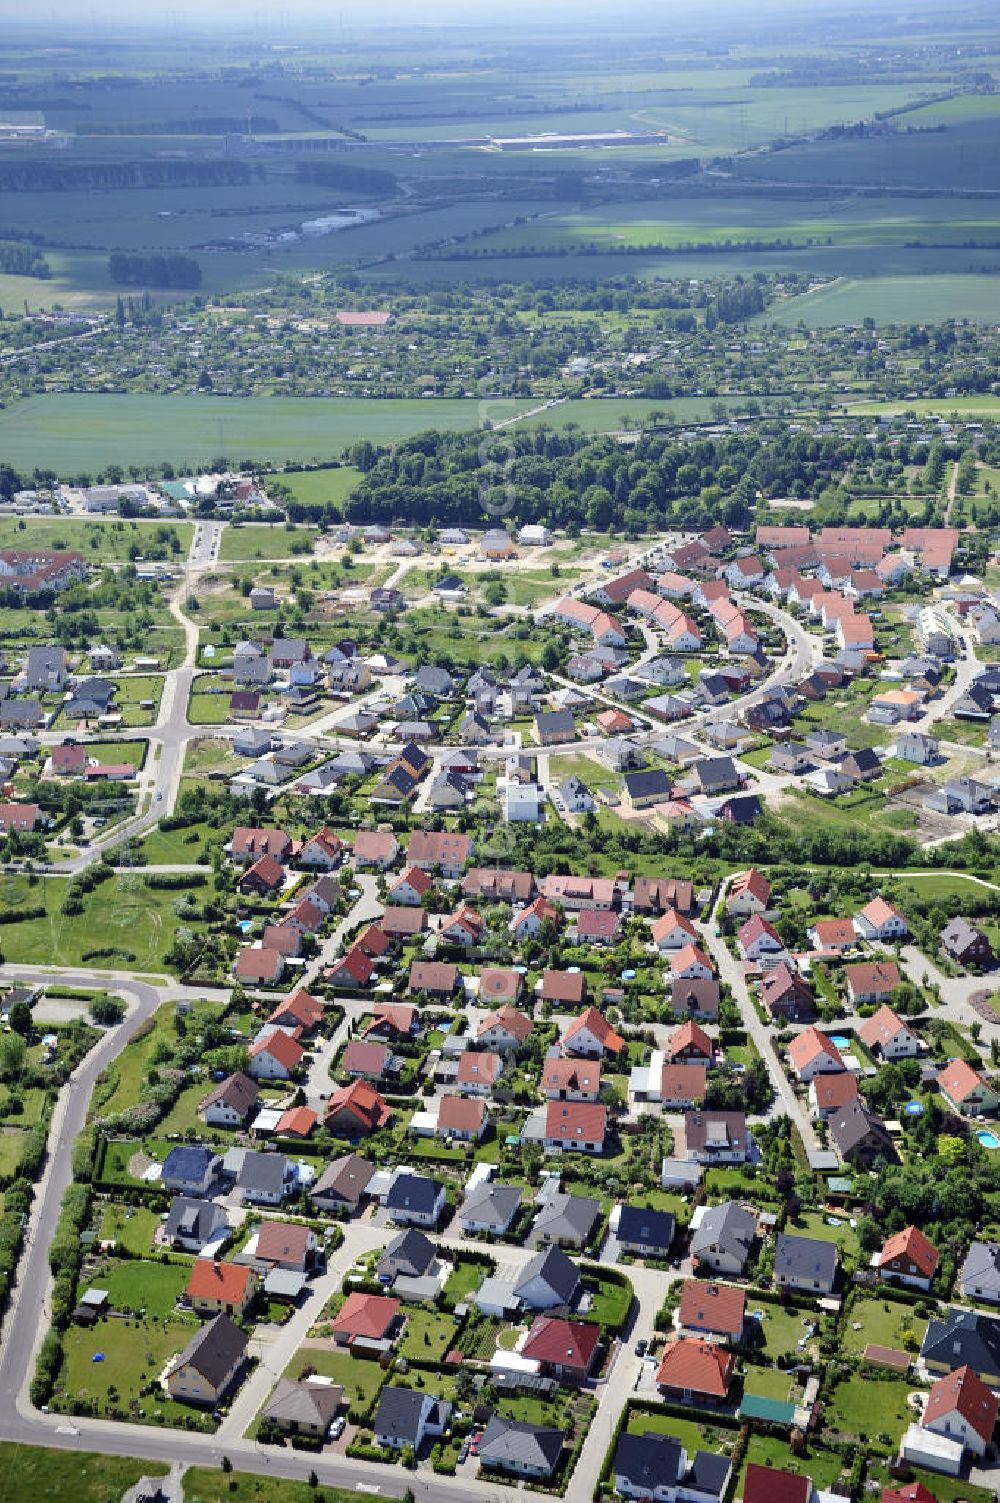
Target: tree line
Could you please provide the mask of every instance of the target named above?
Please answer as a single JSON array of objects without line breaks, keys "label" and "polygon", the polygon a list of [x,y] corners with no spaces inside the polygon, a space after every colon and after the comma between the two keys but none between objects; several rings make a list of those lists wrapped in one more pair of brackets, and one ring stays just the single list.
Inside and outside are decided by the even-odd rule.
[{"label": "tree line", "polygon": [[330,161],[299,161],[296,166],[296,172],[300,181],[311,183],[319,186],[379,196],[392,196],[398,192],[398,178],[390,171]]},{"label": "tree line", "polygon": [[31,192],[36,191],[73,192],[94,189],[129,189],[175,187],[203,187],[240,185],[250,182],[254,171],[248,163],[232,160],[206,161],[163,161],[151,160],[124,162],[60,163],[24,160],[0,164],[0,192]]},{"label": "tree line", "polygon": [[0,241],[0,273],[46,279],[51,278],[51,267],[40,250],[35,245],[14,241]]},{"label": "tree line", "polygon": [[141,286],[151,285],[160,287],[193,289],[201,286],[202,274],[200,263],[192,257],[177,253],[147,255],[114,251],[108,258],[108,270],[112,281],[118,285]]}]

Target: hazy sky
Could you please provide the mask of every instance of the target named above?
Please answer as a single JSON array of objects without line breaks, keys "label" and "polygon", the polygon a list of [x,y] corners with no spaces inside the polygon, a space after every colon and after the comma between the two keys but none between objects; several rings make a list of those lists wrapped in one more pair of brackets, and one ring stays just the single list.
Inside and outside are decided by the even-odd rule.
[{"label": "hazy sky", "polygon": [[[504,0],[502,5],[489,6],[478,0],[196,0],[150,0],[136,5],[135,0],[43,0],[15,18],[7,0],[0,0],[0,17],[6,9],[9,22],[34,28],[49,21],[91,26],[94,21],[148,27],[200,25],[218,21],[239,25],[245,33],[257,28],[295,29],[297,24],[331,30],[341,25],[353,29],[398,25],[456,24],[476,28],[524,24],[525,17],[543,24],[575,17],[606,25],[615,23],[605,0]],[[809,19],[828,13],[844,15],[880,11],[896,16],[927,8],[931,0],[908,0],[903,6],[888,0],[618,0],[613,9],[615,21],[654,21],[667,29],[672,19],[735,14],[745,22],[783,11]]]}]

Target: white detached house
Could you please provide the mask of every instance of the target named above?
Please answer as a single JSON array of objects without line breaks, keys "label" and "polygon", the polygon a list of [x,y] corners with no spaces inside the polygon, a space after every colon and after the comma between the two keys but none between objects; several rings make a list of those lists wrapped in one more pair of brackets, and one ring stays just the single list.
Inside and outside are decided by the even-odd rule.
[{"label": "white detached house", "polygon": [[904,916],[896,907],[881,896],[876,896],[854,917],[854,928],[860,938],[891,943],[896,940],[906,938],[910,932]]}]

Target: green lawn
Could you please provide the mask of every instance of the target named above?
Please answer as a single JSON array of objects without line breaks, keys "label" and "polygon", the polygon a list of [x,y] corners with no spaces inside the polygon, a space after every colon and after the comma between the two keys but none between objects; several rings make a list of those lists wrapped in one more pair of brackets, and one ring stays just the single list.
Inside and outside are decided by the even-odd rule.
[{"label": "green lawn", "polygon": [[107,1258],[95,1271],[90,1281],[95,1287],[108,1289],[112,1309],[142,1313],[155,1319],[166,1319],[173,1315],[177,1303],[190,1278],[190,1267],[186,1264],[163,1264],[144,1260]]},{"label": "green lawn", "polygon": [[753,1434],[750,1438],[735,1495],[742,1496],[742,1486],[747,1463],[769,1466],[809,1476],[817,1489],[829,1490],[840,1477],[842,1471],[849,1471],[849,1461],[845,1462],[837,1453],[811,1445],[804,1456],[794,1456],[787,1442],[777,1437]]},{"label": "green lawn", "polygon": [[455,1264],[453,1271],[449,1277],[445,1289],[446,1295],[457,1303],[478,1289],[487,1272],[483,1265],[472,1261],[458,1260]]},{"label": "green lawn", "polygon": [[758,1306],[763,1312],[763,1317],[758,1323],[763,1333],[764,1342],[762,1351],[773,1360],[802,1351],[798,1344],[807,1334],[809,1325],[814,1323],[809,1313],[767,1302]]},{"label": "green lawn", "polygon": [[676,1415],[630,1410],[627,1425],[628,1432],[635,1434],[649,1432],[674,1436],[692,1456],[698,1449],[721,1450],[720,1440],[728,1439],[735,1443],[736,1428],[718,1427]]},{"label": "green lawn", "polygon": [[414,1359],[439,1362],[455,1344],[457,1327],[452,1315],[419,1306],[407,1306],[405,1331],[398,1349],[401,1356]]},{"label": "green lawn", "polygon": [[367,1404],[381,1388],[385,1375],[377,1362],[353,1357],[347,1352],[314,1345],[306,1340],[286,1367],[284,1375],[295,1378],[300,1377],[305,1369],[312,1368],[318,1374],[329,1378],[344,1387],[346,1401]]},{"label": "green lawn", "polygon": [[913,1383],[907,1379],[874,1379],[869,1377],[853,1376],[838,1383],[832,1397],[825,1405],[824,1420],[827,1425],[844,1435],[868,1438],[870,1443],[876,1435],[887,1434],[892,1438],[886,1450],[892,1454],[896,1453],[901,1435],[915,1415],[906,1402],[908,1394],[913,1391]]},{"label": "green lawn", "polygon": [[[175,1011],[171,1004],[164,1004],[130,1042],[113,1063],[104,1070],[96,1083],[91,1104],[91,1115],[113,1115],[137,1103],[140,1087],[161,1044],[173,1042],[175,1035],[174,1027]],[[198,1028],[199,1022],[217,1019],[221,1010],[219,1004],[198,1005],[186,1020],[189,1030]]]},{"label": "green lawn", "polygon": [[748,1364],[744,1379],[744,1389],[745,1393],[786,1402],[790,1400],[792,1380],[788,1372],[777,1368],[769,1368]]},{"label": "green lawn", "polygon": [[[271,1476],[258,1476],[237,1471],[227,1474],[216,1468],[189,1468],[184,1475],[184,1503],[235,1503],[254,1503],[315,1503],[321,1498],[324,1503],[357,1503],[358,1492],[324,1485],[318,1494],[307,1482],[299,1482]],[[23,1498],[16,1498],[12,1503],[23,1503]],[[90,1499],[81,1499],[79,1503],[90,1503]]]},{"label": "green lawn", "polygon": [[[106,1503],[117,1499],[143,1476],[164,1476],[168,1468],[159,1463],[109,1455],[100,1455],[77,1449],[61,1450],[2,1442],[0,1446],[0,1503],[24,1503],[24,1499],[63,1500],[73,1497],[74,1503]],[[191,1499],[190,1472],[185,1480],[186,1498]]]},{"label": "green lawn", "polygon": [[[139,1324],[122,1320],[101,1320],[89,1329],[71,1327],[64,1336],[64,1363],[57,1385],[57,1393],[65,1397],[89,1398],[100,1407],[109,1402],[109,1389],[117,1389],[118,1401],[124,1408],[143,1383],[155,1380],[168,1360],[187,1344],[198,1324],[194,1319]],[[155,1407],[185,1413],[182,1407],[158,1397],[146,1399],[147,1413]],[[98,1363],[92,1359],[102,1353],[104,1359]]]},{"label": "green lawn", "polygon": [[[214,833],[207,824],[200,823],[164,831],[157,827],[148,834],[143,841],[141,849],[150,865],[196,864],[202,860],[204,843],[209,834]],[[186,772],[191,759],[191,751],[189,747],[185,765]],[[200,747],[203,743],[191,743]]]},{"label": "green lawn", "polygon": [[791,1234],[811,1237],[819,1240],[836,1243],[842,1256],[857,1258],[860,1253],[860,1245],[856,1233],[849,1223],[849,1219],[841,1218],[841,1225],[834,1227],[829,1225],[824,1214],[820,1212],[803,1212],[796,1221],[788,1221],[785,1230]]},{"label": "green lawn", "polygon": [[[224,529],[219,554],[220,561],[240,561],[260,559],[283,559],[311,554],[318,533],[317,529],[286,524],[244,524],[237,526],[229,525]],[[340,474],[340,470],[321,473]]]},{"label": "green lawn", "polygon": [[918,1344],[922,1340],[928,1321],[917,1315],[911,1307],[890,1301],[860,1296],[853,1303],[841,1328],[841,1344],[846,1351],[862,1353],[867,1345],[872,1344],[904,1349],[904,1332],[912,1331]]},{"label": "green lawn", "polygon": [[[122,873],[108,879],[83,898],[83,912],[67,916],[60,912],[67,884],[66,878],[50,877],[29,891],[25,877],[13,876],[0,877],[0,904],[44,903],[46,916],[4,925],[3,948],[5,959],[12,964],[52,964],[70,966],[102,961],[108,965],[155,972],[162,969],[164,951],[170,946],[177,923],[174,907],[177,893],[146,888],[132,875]],[[114,950],[116,955],[94,956],[97,950]]]},{"label": "green lawn", "polygon": [[269,480],[276,481],[291,493],[295,500],[305,504],[339,503],[351,494],[361,478],[361,472],[349,465],[329,467],[306,471],[283,471],[264,477],[265,488]]},{"label": "green lawn", "polygon": [[159,1224],[159,1217],[155,1212],[142,1207],[125,1206],[111,1201],[103,1206],[98,1227],[98,1235],[101,1241],[115,1241],[119,1247],[137,1257],[144,1257],[151,1253],[153,1237]]}]

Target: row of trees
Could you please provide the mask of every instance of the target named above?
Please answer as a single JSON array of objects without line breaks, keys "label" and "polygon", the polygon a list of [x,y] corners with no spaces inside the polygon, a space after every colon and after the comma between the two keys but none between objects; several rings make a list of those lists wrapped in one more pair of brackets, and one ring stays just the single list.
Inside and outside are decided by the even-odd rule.
[{"label": "row of trees", "polygon": [[201,285],[202,275],[201,266],[195,258],[178,253],[156,254],[141,254],[115,251],[108,258],[108,269],[112,282],[121,285],[193,289]]}]

